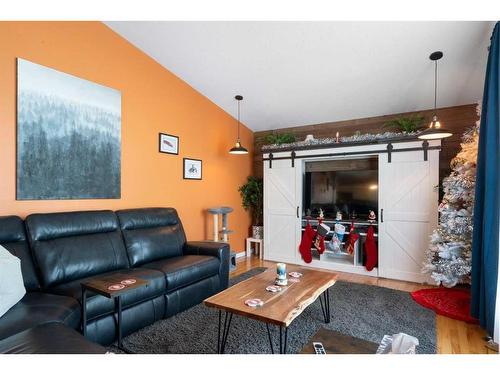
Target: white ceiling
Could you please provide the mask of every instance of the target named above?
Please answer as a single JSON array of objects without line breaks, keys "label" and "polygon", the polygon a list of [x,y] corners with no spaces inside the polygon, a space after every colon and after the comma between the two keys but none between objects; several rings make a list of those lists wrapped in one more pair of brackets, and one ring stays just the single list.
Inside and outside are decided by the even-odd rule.
[{"label": "white ceiling", "polygon": [[441,50],[445,54],[439,65],[438,108],[471,103],[481,99],[490,35],[494,22],[218,22],[118,21],[104,23],[232,115],[236,114],[235,94],[244,95],[241,110],[243,123],[255,131],[374,116],[425,109],[433,107],[433,63],[427,58],[432,51]]}]

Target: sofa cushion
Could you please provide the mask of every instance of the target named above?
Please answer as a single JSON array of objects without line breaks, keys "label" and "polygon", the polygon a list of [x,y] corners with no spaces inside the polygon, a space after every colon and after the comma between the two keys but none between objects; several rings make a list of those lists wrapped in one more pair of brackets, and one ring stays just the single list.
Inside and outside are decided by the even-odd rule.
[{"label": "sofa cushion", "polygon": [[116,212],[120,223],[127,252],[131,266],[136,267],[146,263],[165,258],[178,256],[182,255],[183,248],[186,240],[182,224],[178,216],[177,211],[173,208],[147,208],[143,209],[137,209],[121,210]]},{"label": "sofa cushion", "polygon": [[191,255],[186,255],[172,258],[164,259],[142,265],[145,268],[149,268],[159,270],[165,274],[166,284],[166,288],[168,292],[175,290],[194,283],[211,276],[217,275],[219,271],[220,263],[219,259],[211,256]]},{"label": "sofa cushion", "polygon": [[[130,278],[141,278],[149,281],[149,284],[143,287],[135,289],[121,296],[122,304],[122,309],[140,303],[161,295],[165,294],[165,280],[163,274],[156,270],[141,268],[127,269],[105,273],[94,277],[119,274],[125,279]],[[115,312],[115,300],[97,294],[91,291],[87,291],[87,319],[92,320]],[[92,277],[76,280],[50,288],[49,291],[52,293],[71,297],[77,300],[81,303],[82,294],[81,283],[86,280],[92,279]]]},{"label": "sofa cushion", "polygon": [[21,268],[23,276],[24,285],[28,291],[32,291],[39,290],[40,286],[35,270],[32,255],[29,248],[25,232],[24,222],[18,216],[4,216],[0,218],[0,244],[12,254],[21,260]]},{"label": "sofa cushion", "polygon": [[13,255],[0,244],[0,318],[10,309],[21,300],[26,293],[21,270],[21,262],[19,258]]},{"label": "sofa cushion", "polygon": [[59,322],[74,328],[78,328],[80,321],[80,305],[75,299],[67,297],[38,292],[29,292],[0,319],[0,340],[4,338],[25,330],[47,322]]},{"label": "sofa cushion", "polygon": [[219,276],[217,275],[202,280],[190,285],[168,293],[165,296],[166,303],[165,318],[167,318],[179,313],[191,307],[203,302],[203,300],[221,291],[220,286],[221,281]]},{"label": "sofa cushion", "polygon": [[0,353],[11,354],[103,354],[107,352],[105,348],[100,345],[91,342],[86,339],[80,334],[74,330],[60,323],[47,323],[19,333],[0,341]]},{"label": "sofa cushion", "polygon": [[27,217],[26,222],[29,238],[36,263],[39,269],[42,285],[46,288],[106,272],[128,268],[128,259],[121,236],[116,215],[111,211],[87,211],[85,212],[75,212],[44,214],[34,214]]}]

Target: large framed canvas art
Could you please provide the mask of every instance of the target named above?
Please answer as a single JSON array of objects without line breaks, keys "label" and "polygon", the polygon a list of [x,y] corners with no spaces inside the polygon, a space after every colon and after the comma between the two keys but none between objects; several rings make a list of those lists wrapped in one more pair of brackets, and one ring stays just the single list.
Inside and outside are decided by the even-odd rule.
[{"label": "large framed canvas art", "polygon": [[121,93],[116,90],[18,58],[17,63],[17,177],[16,196],[18,200],[82,199],[118,199],[121,194]]}]

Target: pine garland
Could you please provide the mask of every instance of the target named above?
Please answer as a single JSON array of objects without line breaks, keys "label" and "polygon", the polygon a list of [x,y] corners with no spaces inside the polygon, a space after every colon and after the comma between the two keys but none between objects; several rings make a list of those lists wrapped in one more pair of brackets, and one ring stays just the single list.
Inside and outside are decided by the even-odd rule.
[{"label": "pine garland", "polygon": [[[422,272],[429,273],[436,282],[446,287],[452,287],[460,283],[470,283],[472,248],[473,212],[477,153],[479,133],[479,120],[475,125],[464,133],[460,151],[450,164],[452,171],[450,175],[443,179],[444,196],[439,208],[440,215],[438,228],[432,234],[429,247],[426,254],[426,259]],[[476,110],[480,118],[481,109],[478,104]]]}]

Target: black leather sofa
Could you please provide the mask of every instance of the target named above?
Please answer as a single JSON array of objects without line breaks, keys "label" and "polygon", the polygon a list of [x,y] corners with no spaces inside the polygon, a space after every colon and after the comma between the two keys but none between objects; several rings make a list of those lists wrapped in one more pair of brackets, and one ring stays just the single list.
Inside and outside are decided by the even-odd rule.
[{"label": "black leather sofa", "polygon": [[[183,227],[175,208],[145,208],[116,211],[87,211],[29,215],[24,222],[17,216],[0,217],[0,244],[20,259],[27,294],[0,319],[0,352],[10,352],[9,340],[18,347],[21,340],[42,340],[45,334],[48,341],[64,336],[60,331],[81,329],[81,281],[101,275],[119,273],[149,280],[148,286],[127,293],[122,298],[122,333],[127,335],[160,319],[167,318],[201,302],[205,298],[227,288],[229,276],[229,247],[226,243],[208,242],[187,242]],[[96,347],[84,347],[88,340],[100,344],[107,345],[115,341],[117,332],[113,301],[102,296],[87,292],[87,340],[81,340],[81,352],[92,352]],[[42,344],[30,345],[37,348],[34,352],[41,352]],[[79,352],[77,348],[66,348],[64,352]],[[73,333],[66,334],[74,338]]]}]

